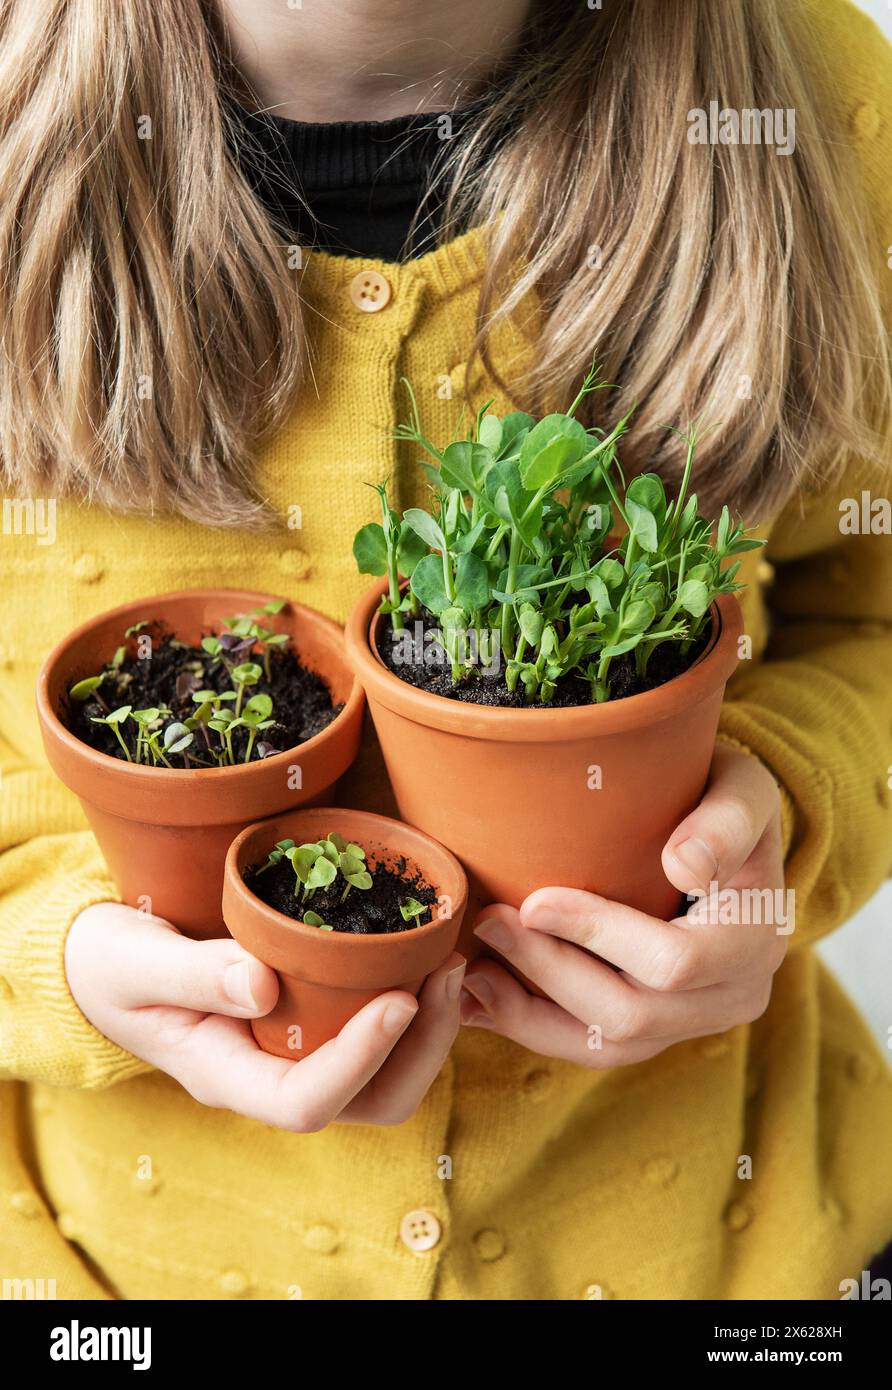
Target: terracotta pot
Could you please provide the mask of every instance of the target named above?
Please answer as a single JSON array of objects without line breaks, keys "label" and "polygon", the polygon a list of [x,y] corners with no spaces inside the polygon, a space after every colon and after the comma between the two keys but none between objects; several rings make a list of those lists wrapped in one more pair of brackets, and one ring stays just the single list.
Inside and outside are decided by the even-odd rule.
[{"label": "terracotta pot", "polygon": [[[467,901],[467,880],[461,865],[449,851],[418,830],[382,816],[356,810],[315,808],[294,812],[244,830],[232,844],[227,857],[223,897],[224,916],[231,934],[240,944],[279,973],[280,991],[277,1005],[269,1015],[251,1022],[254,1036],[265,1051],[293,1059],[303,1058],[337,1035],[346,1022],[367,1003],[389,989],[404,989],[416,995],[426,977],[447,959],[455,947]],[[299,843],[314,842],[334,830],[364,848],[371,865],[405,859],[410,873],[419,873],[436,891],[443,916],[400,933],[362,935],[323,931],[296,921],[262,902],[243,881],[245,868],[263,862],[277,841],[288,837]]]},{"label": "terracotta pot", "polygon": [[[738,602],[723,595],[712,608],[713,629],[709,648],[687,672],[655,690],[613,702],[552,710],[506,710],[455,701],[414,688],[384,667],[376,648],[381,587],[377,585],[356,604],[346,628],[347,655],[365,691],[401,816],[450,847],[470,873],[472,893],[468,929],[478,908],[494,901],[518,906],[532,890],[556,884],[590,890],[664,918],[677,912],[680,897],[661,871],[661,850],[670,833],[700,799],[708,774],[725,685],[737,663],[742,620]],[[472,939],[459,946],[473,956]]]},{"label": "terracotta pot", "polygon": [[225,936],[221,905],[224,861],[232,839],[246,824],[300,805],[326,799],[334,783],[356,757],[365,699],[345,660],[342,631],[334,622],[306,607],[289,603],[276,618],[276,630],[289,632],[302,663],[326,679],[335,702],[345,707],[324,731],[291,750],[246,765],[194,770],[138,766],[96,751],[68,731],[59,717],[72,683],[97,672],[120,644],[124,630],[142,619],[159,620],[181,639],[193,644],[229,616],[269,602],[271,595],[233,589],[206,589],[152,596],[106,611],[69,634],[46,658],[37,683],[37,708],[48,761],[64,784],[77,794],[124,902],[166,918],[191,937]]}]

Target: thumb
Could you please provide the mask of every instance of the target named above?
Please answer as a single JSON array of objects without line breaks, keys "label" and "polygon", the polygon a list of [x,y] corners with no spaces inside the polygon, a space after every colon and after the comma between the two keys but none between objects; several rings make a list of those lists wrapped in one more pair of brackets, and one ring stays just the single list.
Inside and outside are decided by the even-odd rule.
[{"label": "thumb", "polygon": [[684,894],[707,893],[712,882],[724,887],[750,856],[780,808],[779,788],[768,770],[754,755],[719,745],[716,750],[707,789],[699,805],[674,831],[662,853],[663,869],[671,883]]},{"label": "thumb", "polygon": [[146,918],[144,922],[115,935],[116,948],[125,958],[116,972],[116,1002],[119,1007],[130,1008],[164,1005],[240,1018],[259,1017],[269,1012],[275,1005],[278,995],[278,979],[272,969],[251,955],[231,938],[196,941],[185,937],[161,919]]}]

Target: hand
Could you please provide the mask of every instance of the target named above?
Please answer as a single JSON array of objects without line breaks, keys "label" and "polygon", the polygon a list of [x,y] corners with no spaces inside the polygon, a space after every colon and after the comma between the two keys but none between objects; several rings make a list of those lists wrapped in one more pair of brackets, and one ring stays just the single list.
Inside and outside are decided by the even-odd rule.
[{"label": "hand", "polygon": [[115,903],[99,903],[82,911],[71,927],[66,944],[65,967],[71,993],[86,1018],[110,1040],[174,1077],[197,1101],[294,1132],[316,1132],[332,1121],[393,1125],[410,1118],[436,1076],[457,1034],[464,958],[455,954],[427,979],[417,1000],[407,992],[392,990],[367,1005],[332,1040],[305,1059],[292,1062],[263,1053],[254,1040],[247,1020],[268,1013],[276,1003],[279,985],[275,973],[229,938],[196,942],[183,936],[167,921]]},{"label": "hand", "polygon": [[[714,893],[693,903],[687,914],[666,922],[587,892],[550,886],[531,893],[518,911],[501,904],[484,910],[475,933],[549,996],[533,997],[509,971],[490,959],[474,960],[462,993],[462,1023],[492,1029],[538,1053],[604,1069],[648,1059],[679,1041],[723,1031],[758,1018],[768,1006],[773,975],[785,955],[789,929],[784,909],[779,790],[766,768],[753,756],[718,745],[704,799],[672,834],[661,855],[665,874],[682,894]],[[765,889],[774,890],[768,924],[760,925],[745,918],[746,903],[766,905]]]}]

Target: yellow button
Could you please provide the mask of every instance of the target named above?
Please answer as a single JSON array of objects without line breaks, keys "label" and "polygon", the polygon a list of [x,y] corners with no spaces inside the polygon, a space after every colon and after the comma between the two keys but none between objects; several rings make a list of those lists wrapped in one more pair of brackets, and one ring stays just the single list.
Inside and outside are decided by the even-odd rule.
[{"label": "yellow button", "polygon": [[320,1224],[309,1228],[305,1231],[303,1239],[304,1246],[308,1249],[320,1254],[330,1254],[336,1251],[340,1243],[337,1231],[329,1225]]},{"label": "yellow button", "polygon": [[85,584],[93,584],[99,582],[105,575],[105,564],[99,556],[89,551],[80,555],[75,561],[72,567],[72,571],[76,579]]},{"label": "yellow button", "polygon": [[524,1076],[522,1084],[523,1091],[526,1097],[532,1100],[543,1100],[551,1089],[551,1073],[545,1068],[532,1070]]},{"label": "yellow button", "polygon": [[231,1269],[222,1273],[219,1278],[219,1285],[223,1292],[232,1296],[238,1296],[247,1292],[251,1286],[250,1278],[242,1271],[237,1269]]},{"label": "yellow button", "polygon": [[472,1239],[479,1258],[485,1262],[492,1262],[502,1257],[506,1248],[504,1239],[500,1233],[494,1229],[490,1228],[479,1231]]},{"label": "yellow button", "polygon": [[440,1240],[442,1233],[442,1226],[437,1216],[429,1210],[419,1209],[409,1212],[403,1217],[399,1227],[400,1238],[408,1248],[418,1253],[433,1249]]},{"label": "yellow button", "polygon": [[392,298],[392,288],[390,282],[381,274],[372,270],[359,272],[350,283],[349,294],[354,307],[362,312],[373,313],[385,308]]},{"label": "yellow button", "polygon": [[748,1226],[752,1219],[752,1211],[744,1202],[734,1201],[726,1209],[724,1215],[725,1223],[733,1233],[740,1232]]},{"label": "yellow button", "polygon": [[80,1232],[78,1224],[75,1218],[67,1212],[60,1212],[57,1217],[57,1225],[60,1232],[66,1240],[78,1240]]},{"label": "yellow button", "polygon": [[30,1218],[38,1216],[41,1210],[40,1204],[34,1193],[26,1190],[20,1190],[11,1194],[9,1198],[10,1204],[15,1211],[21,1215]]},{"label": "yellow button", "polygon": [[857,139],[869,140],[874,138],[879,131],[881,122],[880,114],[876,106],[869,102],[864,102],[857,106],[851,113],[850,121],[852,132]]},{"label": "yellow button", "polygon": [[668,1186],[676,1177],[680,1168],[676,1161],[666,1156],[655,1156],[647,1161],[644,1168],[644,1174],[647,1180],[656,1186]]}]

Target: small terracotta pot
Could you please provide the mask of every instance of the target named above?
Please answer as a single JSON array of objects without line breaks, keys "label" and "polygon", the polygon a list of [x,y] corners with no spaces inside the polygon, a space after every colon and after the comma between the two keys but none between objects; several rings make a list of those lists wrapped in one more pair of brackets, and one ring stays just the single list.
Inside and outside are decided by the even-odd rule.
[{"label": "small terracotta pot", "polygon": [[[450,847],[470,874],[472,894],[467,927],[480,907],[495,901],[518,906],[536,888],[555,885],[587,889],[665,919],[678,911],[680,896],[662,873],[661,851],[670,834],[699,801],[707,779],[725,685],[736,666],[742,619],[738,602],[724,595],[713,606],[711,644],[684,674],[651,691],[617,701],[555,710],[508,710],[450,700],[410,686],[384,666],[375,646],[381,618],[377,611],[383,585],[377,585],[356,604],[346,628],[347,654],[365,691],[401,816]],[[465,939],[458,948],[473,956],[473,940]]]},{"label": "small terracotta pot", "polygon": [[[277,1005],[269,1015],[252,1021],[253,1034],[264,1051],[293,1059],[305,1057],[332,1038],[368,1002],[392,988],[417,994],[425,978],[446,960],[455,947],[467,901],[467,880],[461,865],[449,851],[418,830],[391,819],[367,812],[334,808],[314,808],[294,812],[244,830],[232,844],[227,856],[223,896],[223,914],[232,936],[251,953],[279,972],[280,990]],[[263,862],[278,840],[289,837],[298,843],[313,842],[334,831],[362,846],[371,865],[405,860],[410,874],[418,873],[436,890],[443,914],[424,924],[398,933],[361,935],[322,931],[284,915],[257,898],[242,878],[245,868]]]},{"label": "small terracotta pot", "polygon": [[335,703],[344,703],[343,710],[324,731],[295,748],[246,765],[209,769],[172,769],[138,766],[96,751],[71,733],[59,719],[70,688],[77,680],[96,673],[119,646],[125,629],[143,619],[158,620],[178,637],[192,645],[234,613],[270,602],[271,595],[233,589],[206,589],[152,596],[106,611],[69,634],[48,656],[38,678],[37,705],[43,740],[49,762],[63,783],[77,794],[124,902],[168,919],[188,936],[201,937],[225,936],[221,906],[224,860],[232,839],[246,824],[297,806],[326,799],[335,782],[354,760],[360,737],[364,697],[345,660],[342,631],[334,622],[306,607],[289,603],[276,618],[276,630],[289,632],[302,663],[327,681]]}]

